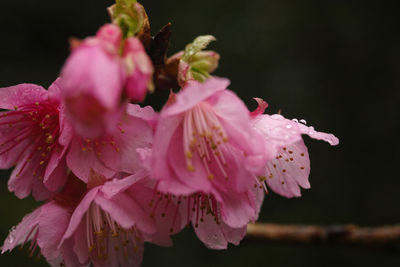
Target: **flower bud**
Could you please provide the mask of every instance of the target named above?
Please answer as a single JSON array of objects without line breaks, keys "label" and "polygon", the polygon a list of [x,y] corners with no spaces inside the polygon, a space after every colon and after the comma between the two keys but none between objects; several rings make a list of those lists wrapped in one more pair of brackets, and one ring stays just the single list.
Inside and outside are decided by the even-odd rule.
[{"label": "flower bud", "polygon": [[219,63],[220,55],[213,51],[201,51],[206,48],[210,42],[215,40],[214,36],[208,35],[206,36],[200,36],[195,39],[192,44],[187,45],[185,51],[180,52],[171,57],[171,59],[180,58],[180,61],[178,69],[178,81],[180,85],[184,85],[188,81],[192,80],[196,80],[202,82],[209,78],[209,74],[215,71]]},{"label": "flower bud", "polygon": [[152,81],[153,67],[151,60],[148,56],[140,40],[134,37],[126,39],[123,56],[126,69],[127,77],[125,93],[132,100],[136,102],[142,102],[145,98],[148,88],[151,92],[154,88]]},{"label": "flower bud", "polygon": [[92,138],[102,134],[102,133],[108,126],[107,118],[114,114],[120,105],[122,89],[125,82],[125,71],[118,54],[119,46],[118,42],[121,38],[121,33],[118,27],[111,25],[106,25],[100,29],[96,37],[91,37],[84,40],[78,47],[74,49],[70,56],[67,60],[62,70],[63,84],[63,96],[67,113],[77,133],[85,137]]}]

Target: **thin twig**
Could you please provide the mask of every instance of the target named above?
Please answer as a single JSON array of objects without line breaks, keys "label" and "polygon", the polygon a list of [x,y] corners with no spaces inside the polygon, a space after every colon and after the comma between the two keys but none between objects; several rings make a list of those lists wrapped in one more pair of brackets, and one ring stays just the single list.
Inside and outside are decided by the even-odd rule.
[{"label": "thin twig", "polygon": [[355,225],[338,225],[328,226],[306,225],[286,225],[262,223],[257,223],[255,224],[249,224],[247,228],[247,237],[254,239],[281,242],[303,244],[345,244],[365,246],[385,246],[389,245],[400,244],[400,225],[375,227],[362,227]]}]

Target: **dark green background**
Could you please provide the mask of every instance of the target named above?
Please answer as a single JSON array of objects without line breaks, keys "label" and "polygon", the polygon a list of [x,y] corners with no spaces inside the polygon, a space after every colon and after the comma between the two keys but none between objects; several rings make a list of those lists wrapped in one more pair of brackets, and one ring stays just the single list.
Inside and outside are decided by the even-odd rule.
[{"label": "dark green background", "polygon": [[[222,60],[217,75],[229,77],[232,82],[231,88],[252,108],[256,106],[251,97],[262,97],[270,103],[269,113],[275,113],[280,109],[287,118],[305,119],[317,129],[335,133],[342,143],[337,147],[307,139],[312,163],[311,181],[312,189],[304,192],[301,199],[285,199],[272,194],[265,199],[260,221],[280,223],[326,224],[351,223],[366,225],[396,224],[400,222],[399,193],[399,119],[400,81],[399,77],[400,47],[398,10],[387,1],[340,1],[218,0],[153,1],[141,1],[147,9],[154,33],[167,22],[173,22],[173,34],[170,53],[180,50],[197,35],[212,34],[219,40],[211,46],[221,54]],[[98,27],[108,21],[105,9],[113,1],[85,0],[53,1],[47,0],[21,0],[17,1],[2,1],[0,9],[0,87],[26,82],[33,82],[47,87],[56,77],[68,54],[67,38],[74,36],[82,38],[94,34]],[[226,251],[212,251],[205,248],[189,229],[174,238],[176,244],[171,248],[161,248],[150,245],[146,247],[143,266],[242,266],[255,267],[266,266],[400,266],[400,250],[381,250],[335,246],[308,246],[262,243],[246,240],[238,247],[232,247]],[[10,228],[38,204],[30,199],[20,200],[7,191],[8,171],[2,171],[0,183],[0,239],[4,240]],[[0,266],[47,266],[43,261],[36,262],[23,251],[17,251],[0,256]],[[165,94],[149,96],[148,101],[159,107],[165,99]]]}]

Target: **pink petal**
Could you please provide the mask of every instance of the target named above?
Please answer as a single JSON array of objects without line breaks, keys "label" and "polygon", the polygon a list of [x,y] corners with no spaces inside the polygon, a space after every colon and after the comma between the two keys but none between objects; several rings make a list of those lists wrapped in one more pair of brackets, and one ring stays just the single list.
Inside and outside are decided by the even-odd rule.
[{"label": "pink petal", "polygon": [[68,59],[62,71],[64,94],[72,96],[82,93],[93,95],[105,108],[114,108],[118,104],[122,88],[124,75],[120,62],[115,57],[108,55],[101,45],[88,46],[84,45],[75,50]]},{"label": "pink petal", "polygon": [[[85,196],[80,202],[80,203],[76,208],[73,214],[72,215],[70,222],[61,242],[61,245],[58,247],[61,247],[62,243],[67,239],[71,237],[77,230],[84,216],[98,193],[100,189],[100,187],[96,187],[89,191]],[[86,246],[85,250],[87,251],[88,246]],[[86,238],[81,238],[84,239]]]},{"label": "pink petal", "polygon": [[37,102],[42,102],[48,100],[48,92],[42,87],[37,85],[31,84],[21,84],[19,85],[13,86],[5,88],[0,88],[0,108],[3,109],[13,110],[17,107],[21,105],[30,104]]},{"label": "pink petal", "polygon": [[144,179],[148,177],[148,172],[143,170],[139,170],[134,174],[121,179],[113,179],[113,180],[106,183],[101,187],[101,192],[104,193],[104,196],[109,199],[121,192],[123,192],[129,188],[133,185]]},{"label": "pink petal", "polygon": [[117,49],[118,49],[121,43],[122,37],[122,32],[120,28],[116,25],[112,24],[106,24],[100,28],[96,34],[97,39],[98,38],[102,41],[108,43],[112,45]]},{"label": "pink petal", "polygon": [[302,133],[302,134],[306,134],[312,138],[314,139],[321,140],[328,142],[330,145],[334,146],[339,144],[339,139],[335,136],[334,135],[329,133],[319,132],[315,131],[314,127],[311,126],[309,127],[300,123],[298,125]]},{"label": "pink petal", "polygon": [[57,78],[56,81],[53,82],[48,89],[49,97],[50,100],[53,101],[58,104],[61,102],[61,96],[62,80],[61,78]]},{"label": "pink petal", "polygon": [[70,151],[67,155],[67,164],[68,166],[78,178],[87,183],[89,179],[90,172],[91,168],[94,171],[103,175],[107,178],[111,178],[116,172],[106,167],[99,158],[95,151],[91,151],[87,149],[85,150],[81,144],[78,137],[75,137],[71,143]]},{"label": "pink petal", "polygon": [[[182,194],[190,193],[192,191],[185,186],[181,186],[179,182],[174,181],[175,185],[169,184],[173,179],[170,178],[177,174],[175,174],[169,164],[168,160],[168,156],[171,140],[177,130],[178,126],[182,122],[182,118],[180,116],[172,117],[164,117],[160,116],[156,132],[154,137],[153,150],[153,154],[152,167],[153,165],[152,176],[155,178],[160,180],[160,190],[168,192],[170,190],[171,193]],[[168,182],[163,182],[164,179],[170,181]],[[186,190],[186,191],[181,193],[181,190]]]},{"label": "pink petal", "polygon": [[176,101],[174,104],[164,107],[161,113],[162,116],[172,116],[186,111],[190,109],[202,101],[208,98],[217,92],[226,89],[230,82],[226,79],[222,78],[211,77],[203,83],[195,82],[189,82],[176,96]]},{"label": "pink petal", "polygon": [[241,241],[245,236],[247,232],[247,226],[245,226],[241,228],[232,228],[227,225],[223,223],[222,224],[222,230],[227,241],[235,245],[239,245]]},{"label": "pink petal", "polygon": [[144,120],[151,125],[154,130],[155,127],[157,122],[158,116],[158,112],[157,114],[151,106],[149,106],[141,107],[141,106],[133,104],[128,104],[127,106],[127,110],[126,110],[129,115],[140,118]]},{"label": "pink petal", "polygon": [[74,134],[73,127],[71,123],[66,116],[65,106],[63,104],[61,107],[60,105],[59,117],[60,127],[60,131],[59,142],[62,146],[67,147],[71,141]]},{"label": "pink petal", "polygon": [[247,225],[251,221],[255,219],[255,210],[252,206],[248,198],[247,193],[230,193],[222,195],[223,199],[221,203],[221,211],[222,221],[230,227],[235,228],[241,228]]},{"label": "pink petal", "polygon": [[37,241],[42,253],[46,258],[49,261],[53,260],[60,256],[60,250],[58,250],[58,246],[68,226],[71,215],[69,210],[53,201],[49,203],[44,205],[41,210],[39,225],[39,233]]},{"label": "pink petal", "polygon": [[277,158],[268,162],[266,169],[266,180],[269,187],[276,193],[289,198],[302,196],[301,195],[300,187],[307,189],[311,187],[310,186],[308,179],[310,171],[310,163],[307,148],[302,140],[301,140],[278,151]]},{"label": "pink petal", "polygon": [[256,221],[258,218],[265,196],[265,192],[263,186],[261,189],[257,183],[257,186],[255,187],[251,187],[251,189],[248,193],[248,196],[252,206],[255,212],[255,217],[253,221]]},{"label": "pink petal", "polygon": [[67,149],[67,147],[61,148],[57,147],[52,153],[49,161],[46,168],[44,177],[43,181],[47,189],[53,192],[58,191],[65,184],[67,177],[67,170],[66,161],[64,156]]},{"label": "pink petal", "polygon": [[274,154],[276,154],[277,150],[282,147],[295,142],[301,140],[301,132],[299,127],[299,124],[293,121],[286,119],[282,116],[278,114],[270,115],[265,114],[257,117],[253,120],[253,124],[256,129],[264,136],[266,141],[270,144],[271,148],[270,149],[274,150]]},{"label": "pink petal", "polygon": [[217,93],[207,100],[212,104],[213,108],[220,120],[224,128],[228,135],[229,140],[229,144],[241,150],[241,151],[249,156],[255,156],[244,165],[252,171],[262,168],[264,164],[264,157],[266,153],[263,146],[259,146],[264,142],[263,136],[251,128],[251,120],[248,109],[244,104],[241,99],[237,97],[234,93],[228,90],[225,90]]},{"label": "pink petal", "polygon": [[[146,214],[151,214],[156,226],[156,231],[153,233],[143,233],[144,238],[146,242],[150,242],[156,244],[160,246],[172,246],[172,241],[169,235],[176,233],[180,231],[181,221],[181,217],[177,206],[173,201],[165,199],[158,204],[158,209],[154,211],[154,206],[150,207],[149,204],[152,200],[154,190],[146,186],[142,185],[143,186],[135,186],[129,191],[130,195],[134,196],[136,200],[145,210]],[[171,228],[174,232],[170,233]],[[167,204],[168,200],[170,202]]]},{"label": "pink petal", "polygon": [[258,98],[254,98],[254,99],[258,104],[258,105],[257,109],[250,113],[251,117],[254,118],[258,116],[263,114],[268,106],[268,103],[263,100],[264,99]]},{"label": "pink petal", "polygon": [[148,233],[154,233],[156,229],[154,222],[151,218],[149,213],[146,213],[145,209],[136,200],[125,193],[120,193],[109,199],[107,199],[100,195],[96,197],[95,201],[104,211],[108,212],[115,221],[124,228],[128,229],[135,226],[141,231]]},{"label": "pink petal", "polygon": [[[28,196],[32,192],[33,197],[38,201],[44,200],[50,197],[51,193],[46,189],[41,179],[43,179],[44,172],[43,168],[36,169],[40,164],[41,159],[40,156],[34,156],[29,162],[28,159],[30,153],[26,153],[25,157],[21,161],[16,167],[13,171],[10,178],[8,182],[8,189],[12,192],[14,192],[17,197],[22,199]],[[37,170],[36,174],[34,175],[35,170]]]},{"label": "pink petal", "polygon": [[[198,224],[198,227],[194,227],[197,237],[209,248],[218,250],[227,249],[228,245],[228,241],[227,241],[223,232],[221,228],[221,224],[219,225],[214,221],[214,217],[208,214],[204,217],[204,221]],[[194,217],[192,220],[192,224],[196,224]]]},{"label": "pink petal", "polygon": [[2,254],[7,251],[11,251],[17,246],[26,242],[27,242],[33,238],[32,231],[38,225],[40,213],[41,213],[41,208],[39,207],[31,213],[27,214],[17,226],[11,230],[2,247]]},{"label": "pink petal", "polygon": [[73,237],[67,240],[63,239],[62,247],[60,249],[66,248],[68,252],[69,251],[70,251],[72,245],[72,253],[70,252],[72,254],[76,255],[77,258],[81,265],[89,265],[90,255],[88,250],[87,235],[86,228],[86,224],[83,220],[82,222],[78,224],[73,233]]},{"label": "pink petal", "polygon": [[104,165],[114,170],[129,173],[133,173],[139,169],[140,165],[140,161],[136,152],[137,148],[151,147],[153,133],[152,129],[146,121],[137,117],[126,115],[121,122],[119,127],[119,131],[113,134],[113,140],[116,145],[107,145],[98,147],[101,154],[100,158]]},{"label": "pink petal", "polygon": [[[65,240],[63,245],[60,249],[60,251],[62,255],[62,262],[64,262],[65,266],[78,267],[83,265],[79,262],[78,256],[75,253],[73,249],[73,239]],[[60,263],[57,263],[59,264],[54,266],[60,266]]]}]

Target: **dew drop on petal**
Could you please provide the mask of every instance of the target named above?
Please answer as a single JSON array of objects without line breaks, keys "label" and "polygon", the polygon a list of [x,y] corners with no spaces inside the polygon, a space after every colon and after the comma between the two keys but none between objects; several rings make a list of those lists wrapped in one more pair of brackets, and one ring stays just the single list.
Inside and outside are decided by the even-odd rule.
[{"label": "dew drop on petal", "polygon": [[9,235],[7,239],[8,239],[8,243],[10,244],[14,243],[15,239],[14,232],[16,231],[16,227],[14,226],[10,229],[9,234]]},{"label": "dew drop on petal", "polygon": [[301,119],[300,122],[301,123],[306,125],[307,123],[307,121],[303,119]]},{"label": "dew drop on petal", "polygon": [[292,125],[288,124],[286,126],[287,129],[291,129],[292,127]]},{"label": "dew drop on petal", "polygon": [[116,188],[112,188],[111,191],[113,193],[117,193],[119,190]]},{"label": "dew drop on petal", "polygon": [[300,122],[295,118],[291,120],[295,122],[297,123]]}]

